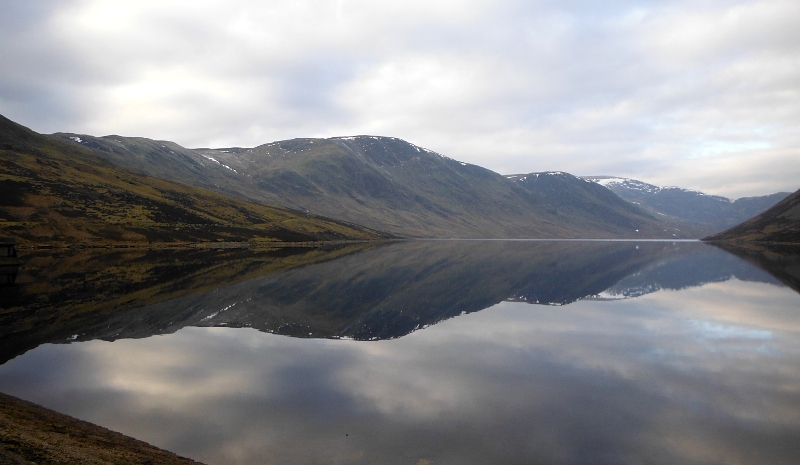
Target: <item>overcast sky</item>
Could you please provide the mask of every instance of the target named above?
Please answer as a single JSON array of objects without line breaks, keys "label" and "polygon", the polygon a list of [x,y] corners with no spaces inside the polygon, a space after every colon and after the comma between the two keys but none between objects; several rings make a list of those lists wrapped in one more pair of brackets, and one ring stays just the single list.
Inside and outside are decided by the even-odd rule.
[{"label": "overcast sky", "polygon": [[721,1],[409,0],[398,2],[367,0],[226,0],[222,1],[0,0],[0,113],[39,132],[75,132],[96,135],[117,134],[171,140],[187,147],[253,146],[281,139],[366,134],[399,137],[459,160],[477,164],[504,174],[561,169],[577,175],[615,175],[632,177],[660,185],[677,185],[733,197],[800,189],[800,3],[796,0]]}]

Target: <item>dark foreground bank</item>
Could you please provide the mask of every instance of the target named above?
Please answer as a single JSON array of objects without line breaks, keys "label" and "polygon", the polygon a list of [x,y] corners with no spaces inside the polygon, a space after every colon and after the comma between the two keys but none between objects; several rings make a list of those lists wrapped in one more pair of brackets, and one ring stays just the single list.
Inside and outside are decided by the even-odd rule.
[{"label": "dark foreground bank", "polygon": [[67,416],[41,406],[0,393],[0,463],[17,464],[40,464],[63,463],[97,464],[196,464],[200,463],[152,446],[146,443],[96,425]]}]

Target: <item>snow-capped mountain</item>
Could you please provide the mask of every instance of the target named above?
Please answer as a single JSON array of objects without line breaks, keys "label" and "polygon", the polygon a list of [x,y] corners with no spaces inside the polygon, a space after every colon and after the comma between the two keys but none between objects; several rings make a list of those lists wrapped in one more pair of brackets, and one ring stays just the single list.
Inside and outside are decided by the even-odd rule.
[{"label": "snow-capped mountain", "polygon": [[608,188],[617,187],[621,187],[630,190],[639,191],[649,193],[654,193],[660,191],[660,187],[640,181],[634,179],[605,176],[599,176],[595,177],[583,177],[588,181],[594,182]]},{"label": "snow-capped mountain", "polygon": [[708,194],[694,190],[672,186],[661,187],[634,179],[608,176],[585,176],[583,179],[605,186],[623,199],[638,205],[659,216],[669,216],[708,226],[717,230],[723,230],[746,220],[771,207],[789,195],[789,193],[782,192],[764,196],[730,199],[726,197]]},{"label": "snow-capped mountain", "polygon": [[642,208],[624,200],[607,188],[598,184],[562,171],[547,171],[522,174],[505,175],[508,179],[545,202],[553,213],[559,217],[579,216],[587,223],[601,223],[610,221],[634,231],[642,237],[692,237],[693,232],[679,224],[653,215]]}]

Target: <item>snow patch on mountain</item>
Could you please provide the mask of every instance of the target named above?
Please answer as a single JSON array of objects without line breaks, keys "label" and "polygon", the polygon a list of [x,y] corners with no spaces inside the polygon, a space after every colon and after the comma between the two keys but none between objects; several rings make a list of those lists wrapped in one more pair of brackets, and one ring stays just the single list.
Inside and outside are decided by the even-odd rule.
[{"label": "snow patch on mountain", "polygon": [[583,179],[596,183],[608,188],[621,188],[651,194],[656,194],[660,192],[682,192],[715,199],[722,202],[733,203],[735,200],[724,197],[705,193],[700,191],[674,186],[670,186],[660,187],[634,179],[608,176],[584,176]]},{"label": "snow patch on mountain", "polygon": [[535,172],[531,173],[519,174],[505,175],[506,178],[513,181],[525,181],[529,178],[537,179],[541,176],[557,176],[571,178],[577,178],[573,175],[562,171],[547,171],[543,172]]},{"label": "snow patch on mountain", "polygon": [[348,141],[371,140],[375,140],[379,141],[384,140],[398,141],[407,144],[420,153],[425,153],[438,156],[447,160],[455,160],[432,150],[419,146],[399,138],[382,136],[363,136],[347,136],[330,138],[331,140]]},{"label": "snow patch on mountain", "polygon": [[663,191],[675,191],[689,193],[700,196],[711,198],[722,202],[733,203],[736,201],[726,197],[709,194],[696,190],[678,187],[676,186],[667,186],[660,189]]},{"label": "snow patch on mountain", "polygon": [[227,169],[239,174],[236,170],[224,164],[212,157],[202,154],[200,155],[203,156],[203,157],[218,164]]},{"label": "snow patch on mountain", "polygon": [[583,177],[586,181],[594,182],[608,188],[619,187],[654,194],[662,190],[663,188],[634,179],[605,176],[596,176],[594,177]]}]

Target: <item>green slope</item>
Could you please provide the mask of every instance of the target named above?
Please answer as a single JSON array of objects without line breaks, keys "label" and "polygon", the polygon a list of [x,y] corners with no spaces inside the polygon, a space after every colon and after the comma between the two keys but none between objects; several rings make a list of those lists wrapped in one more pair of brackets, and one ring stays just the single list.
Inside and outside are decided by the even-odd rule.
[{"label": "green slope", "polygon": [[0,190],[3,194],[0,203],[0,234],[14,237],[22,244],[131,244],[212,241],[240,241],[297,242],[350,239],[374,239],[386,236],[369,229],[287,210],[244,201],[199,188],[186,186],[122,169],[79,146],[40,135],[0,116]]},{"label": "green slope", "polygon": [[[617,217],[600,218],[592,212],[599,200],[575,206],[569,213],[559,209],[546,197],[528,191],[501,175],[481,167],[456,161],[396,138],[364,136],[323,139],[297,139],[272,143],[253,148],[205,149],[190,150],[169,142],[114,136],[98,137],[70,134],[57,134],[53,137],[90,149],[107,160],[136,171],[183,183],[206,187],[224,193],[255,201],[281,205],[336,218],[405,236],[449,238],[531,238],[692,237],[690,233],[674,230],[639,212],[621,211]],[[634,225],[648,223],[637,234]],[[616,221],[621,215],[625,221]]]},{"label": "green slope", "polygon": [[773,207],[745,222],[718,234],[703,239],[710,241],[755,242],[788,243],[800,244],[800,190],[798,190],[773,206]]}]

